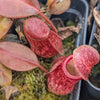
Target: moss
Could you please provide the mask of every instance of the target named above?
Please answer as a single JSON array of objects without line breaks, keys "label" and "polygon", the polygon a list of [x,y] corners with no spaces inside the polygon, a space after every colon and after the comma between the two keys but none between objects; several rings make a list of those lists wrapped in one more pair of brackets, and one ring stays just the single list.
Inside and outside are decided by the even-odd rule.
[{"label": "moss", "polygon": [[66,26],[73,26],[71,25],[75,26],[75,23],[72,21],[70,20],[66,22]]},{"label": "moss", "polygon": [[14,100],[65,100],[65,99],[67,100],[68,97],[66,96],[58,96],[48,91],[48,89],[46,83],[46,77],[44,73],[40,68],[37,68],[31,71],[18,73],[14,74],[18,76],[18,78],[13,81],[12,80],[12,85],[16,86],[20,89],[21,93],[21,95],[18,95],[20,96],[14,98]]},{"label": "moss", "polygon": [[[3,94],[1,92],[0,94],[0,100],[5,100],[6,100]],[[1,99],[1,98],[2,98],[3,99]]]},{"label": "moss", "polygon": [[[45,74],[40,68],[36,68],[36,69],[31,70],[33,71],[23,72],[16,72],[14,76],[13,74],[13,78],[12,85],[16,86],[20,89],[21,93],[21,95],[18,95],[20,96],[14,98],[14,100],[68,100],[68,95],[64,96],[58,96],[48,91],[47,85],[46,82],[46,78]],[[74,48],[74,42],[73,42],[75,38],[75,34],[70,37],[64,40],[63,41],[63,47],[66,48],[67,48],[67,52],[65,54],[66,56],[70,54],[72,54],[72,52]],[[40,64],[43,66],[49,71],[52,66],[52,61],[53,63],[54,58],[44,59],[46,58],[39,57]]]},{"label": "moss", "polygon": [[[96,66],[92,68],[92,76],[95,77],[98,75],[100,75],[100,61]],[[100,53],[100,47],[96,39],[95,41],[94,39],[93,43],[93,47]]]},{"label": "moss", "polygon": [[[46,78],[45,73],[39,68],[37,68],[30,71],[26,72],[13,72],[13,78],[11,86],[12,85],[18,87],[21,92],[22,93],[18,96],[13,98],[13,100],[68,100],[68,95],[62,96],[58,96],[48,91],[47,85],[46,82]],[[66,49],[65,56],[67,56],[71,54],[72,54],[72,52],[74,48],[75,41],[76,35],[76,33],[74,34],[68,38],[64,40],[63,41],[63,48]],[[40,57],[38,57],[41,65],[47,69],[49,71],[52,66],[52,63],[55,57],[47,59]],[[65,24],[69,25],[73,25],[75,24],[71,21]],[[0,98],[3,98],[4,98],[2,94],[0,94]],[[5,99],[1,99],[3,100]]]},{"label": "moss", "polygon": [[[11,86],[12,85],[18,87],[18,88],[21,92],[21,94],[20,95],[13,98],[12,100],[68,100],[68,95],[64,96],[58,96],[48,91],[47,85],[46,82],[46,78],[45,73],[39,68],[37,68],[30,71],[26,72],[13,72],[13,78]],[[46,58],[39,57],[40,64],[44,67],[49,71],[52,66],[52,63],[55,58],[56,57],[46,59]],[[74,36],[70,37],[70,39],[66,39],[63,41],[64,47],[65,49],[67,46],[68,52],[65,54],[67,55],[71,54],[70,49],[71,51],[74,46],[73,42],[69,42],[71,41],[69,40],[74,38],[72,37]],[[0,98],[4,98],[4,99],[1,100],[5,100],[4,95],[0,94]]]},{"label": "moss", "polygon": [[[91,74],[89,78],[91,82],[91,83],[100,88],[100,62],[92,68],[92,70]],[[92,46],[96,49],[97,49],[100,54],[100,47],[97,41],[98,40],[93,40],[93,45]]]},{"label": "moss", "polygon": [[63,47],[65,50],[65,56],[67,56],[73,53],[73,51],[75,47],[75,39],[77,35],[76,33],[73,33],[73,35],[63,40]]}]

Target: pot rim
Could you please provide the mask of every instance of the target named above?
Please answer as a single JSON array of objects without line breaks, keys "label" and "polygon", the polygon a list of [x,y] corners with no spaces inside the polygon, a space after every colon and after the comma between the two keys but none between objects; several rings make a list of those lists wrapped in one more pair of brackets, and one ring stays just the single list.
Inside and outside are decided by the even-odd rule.
[{"label": "pot rim", "polygon": [[100,87],[99,89],[98,87],[94,85],[88,80],[88,84],[93,88],[98,91],[100,91]]}]

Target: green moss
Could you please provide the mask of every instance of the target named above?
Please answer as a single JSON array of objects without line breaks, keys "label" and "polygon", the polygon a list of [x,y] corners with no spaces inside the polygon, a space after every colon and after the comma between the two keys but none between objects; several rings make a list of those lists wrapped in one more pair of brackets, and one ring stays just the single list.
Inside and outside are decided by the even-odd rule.
[{"label": "green moss", "polygon": [[63,40],[63,47],[65,51],[65,56],[67,56],[73,53],[74,47],[75,49],[75,39],[77,35],[76,33],[73,33],[73,35]]},{"label": "green moss", "polygon": [[75,23],[72,21],[70,20],[66,22],[66,26],[73,26],[71,25],[75,26]]},{"label": "green moss", "polygon": [[[11,85],[18,87],[18,88],[21,92],[22,93],[18,96],[13,98],[13,100],[68,100],[68,95],[62,96],[58,96],[48,91],[47,85],[46,82],[46,78],[45,73],[39,68],[37,68],[30,71],[26,72],[14,72],[13,77],[12,83]],[[72,52],[74,48],[75,41],[76,35],[76,33],[73,34],[73,35],[68,38],[63,40],[63,48],[66,49],[65,56],[67,56],[71,54],[72,54]],[[54,58],[47,59],[40,57],[39,58],[40,64],[44,67],[49,71],[52,66],[52,61],[53,63]],[[65,24],[69,25],[73,25],[75,24],[71,21],[70,21]],[[1,94],[0,93],[0,98],[3,98],[5,97]],[[5,99],[1,99],[3,100]]]},{"label": "green moss", "polygon": [[46,77],[44,73],[40,68],[37,68],[31,71],[18,73],[14,74],[18,76],[18,78],[13,81],[12,80],[12,85],[17,86],[21,92],[21,96],[20,94],[19,96],[14,98],[14,100],[67,100],[68,97],[66,96],[58,96],[48,91],[48,89],[46,83]]},{"label": "green moss", "polygon": [[[0,100],[5,100],[6,100],[3,94],[0,93]],[[1,99],[1,98],[2,98],[3,99]]]},{"label": "green moss", "polygon": [[[100,88],[100,61],[99,63],[95,65],[92,69],[92,70],[91,74],[89,78],[91,82],[91,83]],[[96,39],[95,41],[94,39],[93,43],[93,47],[98,50],[99,54],[100,52],[100,47]]]},{"label": "green moss", "polygon": [[[58,96],[48,91],[47,85],[46,82],[46,78],[45,73],[39,68],[37,68],[31,71],[25,72],[17,72],[13,77],[12,85],[16,86],[20,89],[21,93],[21,95],[18,95],[20,96],[14,98],[14,100],[68,100],[68,95],[66,96]],[[75,34],[73,35],[68,38],[64,40],[63,41],[63,47],[66,48],[67,48],[67,52],[65,54],[67,57],[70,53],[71,55],[74,48],[74,42],[73,42],[75,38]],[[52,61],[53,63],[54,58],[47,59],[39,57],[40,64],[43,66],[49,71],[52,66]]]},{"label": "green moss", "polygon": [[[100,61],[96,66],[92,68],[92,76],[95,77],[98,75],[100,75]],[[93,43],[93,47],[100,53],[100,47],[96,39],[95,41],[94,39]]]}]

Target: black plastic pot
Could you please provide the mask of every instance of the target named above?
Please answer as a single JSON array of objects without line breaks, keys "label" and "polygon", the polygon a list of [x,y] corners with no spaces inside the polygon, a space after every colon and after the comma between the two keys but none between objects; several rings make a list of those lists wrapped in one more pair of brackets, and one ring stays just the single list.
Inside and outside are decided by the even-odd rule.
[{"label": "black plastic pot", "polygon": [[[97,87],[90,82],[90,79],[88,82],[84,81],[82,81],[82,86],[80,95],[80,99],[78,100],[100,100],[100,88]],[[89,42],[89,46],[90,44],[92,47],[93,44],[93,40],[94,42],[95,38],[93,34],[96,33],[96,22],[94,21],[92,29],[90,38]],[[100,0],[97,7],[97,9],[100,9]]]},{"label": "black plastic pot", "polygon": [[[71,5],[69,9],[70,10],[68,10],[64,13],[60,15],[52,15],[51,19],[54,18],[61,18],[61,19],[66,21],[71,20],[75,23],[78,24],[76,23],[80,23],[81,24],[81,28],[79,34],[77,36],[76,40],[75,47],[77,47],[81,45],[86,44],[86,40],[87,26],[88,11],[89,7],[88,9],[88,4],[86,0],[71,0]],[[79,100],[80,91],[81,81],[77,83],[73,91],[70,95],[70,98],[68,99],[73,100]],[[45,4],[46,2],[46,0],[38,0]]]},{"label": "black plastic pot", "polygon": [[[73,22],[77,21],[75,20],[78,19],[77,22],[78,24],[78,21],[81,25],[81,29],[77,37],[75,47],[77,47],[81,45],[86,44],[86,39],[87,25],[88,10],[88,6],[87,1],[83,0],[77,0],[79,1],[75,0],[72,0],[71,6],[68,11],[60,15],[52,16],[54,19],[54,17],[59,18],[59,17],[62,18],[62,19],[67,21],[68,20],[72,20]],[[81,85],[81,81],[79,81],[76,85],[72,93],[70,94],[70,98],[68,99],[73,100],[79,100],[80,90]]]},{"label": "black plastic pot", "polygon": [[[87,81],[82,81],[81,90],[80,95],[80,99],[78,100],[100,100],[100,88],[97,87],[90,82],[91,81],[85,82]],[[90,39],[89,44],[90,45],[92,46],[93,42],[95,39],[94,35],[93,35],[96,31],[96,25],[95,20],[92,28],[92,31]]]},{"label": "black plastic pot", "polygon": [[[68,10],[64,13],[60,15],[54,15],[50,18],[55,18],[53,17],[60,18],[58,17],[63,18],[61,19],[68,21],[66,20],[71,20],[76,23],[80,23],[81,25],[81,29],[77,38],[76,45],[77,48],[78,46],[86,43],[86,39],[87,25],[87,24],[88,8],[89,10],[88,5],[88,4],[86,0],[77,0],[79,1],[75,0],[71,0],[71,5],[69,9],[70,10]],[[48,0],[38,0],[44,4],[46,4],[46,1]]]},{"label": "black plastic pot", "polygon": [[[70,11],[74,13],[80,20],[80,24],[81,22],[82,26],[81,25],[82,29],[81,29],[79,34],[76,40],[76,47],[80,46],[81,45],[86,44],[86,40],[87,26],[88,11],[89,7],[88,9],[88,4],[86,0],[77,0],[79,1],[75,0],[72,0],[72,3],[70,9],[66,12],[70,12]],[[79,100],[80,92],[81,85],[81,81],[79,81],[76,85],[73,91],[70,96],[70,100]],[[74,18],[74,16],[71,17]]]}]

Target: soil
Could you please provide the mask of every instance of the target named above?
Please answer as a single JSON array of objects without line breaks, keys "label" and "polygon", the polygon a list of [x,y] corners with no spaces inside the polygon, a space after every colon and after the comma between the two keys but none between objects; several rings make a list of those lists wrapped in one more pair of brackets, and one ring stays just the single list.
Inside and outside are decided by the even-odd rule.
[{"label": "soil", "polygon": [[96,87],[100,88],[100,74],[99,74],[96,76],[95,77],[91,75],[89,79],[90,79],[91,83],[95,85]]},{"label": "soil", "polygon": [[[46,75],[45,77],[44,73],[41,69],[37,68],[31,71],[25,72],[15,72],[13,73],[13,77],[11,85],[15,86],[19,89],[21,93],[20,95],[15,97],[11,97],[12,99],[10,100],[34,100],[32,99],[37,100],[68,100],[69,98],[69,96],[68,95],[62,96],[58,96],[48,91],[48,90],[46,82]],[[65,56],[67,56],[71,54],[72,54],[73,51],[75,47],[74,48],[75,40],[75,39],[77,35],[75,32],[73,35],[67,38],[62,41],[63,43],[63,47],[65,52]],[[15,30],[10,30],[9,34],[7,34],[7,36],[2,40],[5,41],[9,41],[16,42],[24,44],[23,41],[20,41],[16,32],[13,31]],[[52,63],[55,58],[56,57],[48,58],[49,59],[43,58],[38,56],[38,58],[40,62],[40,64],[44,67],[49,71],[52,65]],[[2,99],[5,100],[5,97],[1,94],[0,93],[0,98],[4,98]],[[66,24],[68,23],[70,22],[66,22]],[[29,46],[29,44],[26,45]]]},{"label": "soil", "polygon": [[[21,94],[18,96],[14,97],[13,96],[11,100],[69,100],[69,95],[61,96],[56,95],[50,92],[49,91],[47,86],[45,73],[39,68],[37,68],[30,71],[26,72],[13,72],[13,77],[11,85],[15,86],[20,90]],[[77,34],[75,33],[73,34],[69,37],[63,40],[62,39],[63,44],[63,48],[65,53],[65,57],[66,56],[71,55],[75,47],[75,41]],[[4,41],[8,41],[17,42],[23,44],[25,43],[22,42],[24,41],[20,41],[18,36],[14,29],[11,29],[9,33],[3,40]],[[48,59],[44,58],[38,56],[39,61],[41,65],[49,71],[52,66],[52,64],[53,60],[58,56],[55,57],[49,58]],[[71,21],[69,21],[65,23],[65,26],[69,24],[71,25],[76,24]],[[0,98],[2,98],[2,100],[5,100],[4,94],[3,96],[0,92]],[[55,26],[63,26],[62,21],[60,25],[58,25],[58,23],[55,24]],[[29,44],[24,44],[26,45],[29,46]]]},{"label": "soil", "polygon": [[92,70],[91,74],[89,78],[90,82],[95,86],[99,88],[100,88],[100,63],[95,66],[94,67]]},{"label": "soil", "polygon": [[[92,84],[97,87],[100,88],[100,62],[92,68],[92,71],[90,76],[89,79]],[[100,54],[100,47],[98,43],[97,44],[97,40],[94,40],[93,45],[94,48],[97,49]]]}]

